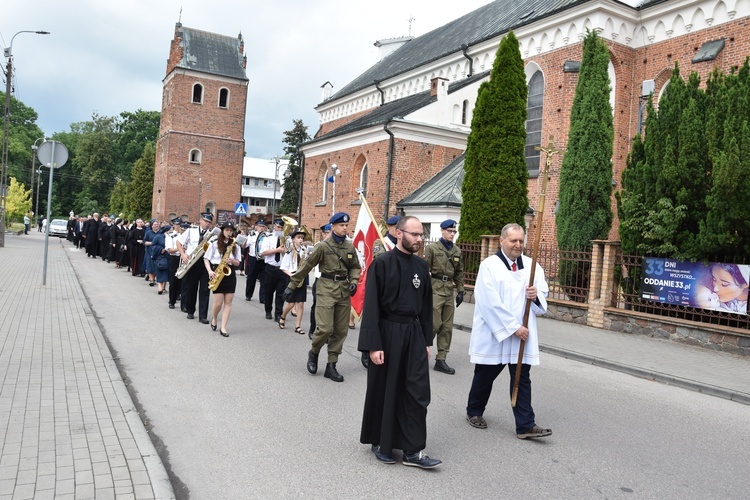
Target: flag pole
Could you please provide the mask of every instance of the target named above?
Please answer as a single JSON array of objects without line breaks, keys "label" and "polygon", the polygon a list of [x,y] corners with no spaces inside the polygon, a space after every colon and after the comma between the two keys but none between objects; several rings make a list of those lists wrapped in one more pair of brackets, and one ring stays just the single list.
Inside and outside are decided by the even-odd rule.
[{"label": "flag pole", "polygon": [[[358,190],[359,198],[362,204],[366,210],[377,232],[379,240],[385,248],[386,244],[383,237],[380,233],[378,226],[375,222],[375,219],[371,211],[364,195],[362,191]],[[360,315],[356,311],[352,305],[350,311],[355,317],[358,321],[360,319]]]}]

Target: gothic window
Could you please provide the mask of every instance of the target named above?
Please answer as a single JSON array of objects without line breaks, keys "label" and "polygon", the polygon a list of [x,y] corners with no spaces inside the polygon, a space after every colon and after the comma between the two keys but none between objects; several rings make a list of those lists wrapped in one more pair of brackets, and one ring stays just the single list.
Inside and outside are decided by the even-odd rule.
[{"label": "gothic window", "polygon": [[229,90],[225,88],[221,88],[219,92],[219,101],[218,106],[221,108],[228,108]]},{"label": "gothic window", "polygon": [[469,102],[468,100],[464,100],[462,106],[461,124],[463,125],[467,125],[469,106]]},{"label": "gothic window", "polygon": [[321,189],[321,197],[319,201],[320,204],[326,204],[327,200],[328,184],[329,171],[325,164],[323,164],[320,169],[319,174],[319,180],[322,184]]},{"label": "gothic window", "polygon": [[360,178],[359,187],[362,191],[362,193],[366,198],[367,194],[368,172],[368,167],[366,162],[360,173]]},{"label": "gothic window", "polygon": [[542,123],[544,92],[544,78],[541,71],[537,71],[532,76],[528,84],[527,111],[526,131],[527,135],[525,151],[526,163],[530,178],[534,178],[538,176],[540,164],[540,152],[536,150],[536,147],[541,146]]},{"label": "gothic window", "polygon": [[200,164],[202,159],[202,156],[201,151],[197,149],[194,149],[190,151],[189,158],[190,163],[195,163]]},{"label": "gothic window", "polygon": [[192,103],[201,104],[202,104],[203,100],[203,86],[199,83],[197,83],[193,85]]}]

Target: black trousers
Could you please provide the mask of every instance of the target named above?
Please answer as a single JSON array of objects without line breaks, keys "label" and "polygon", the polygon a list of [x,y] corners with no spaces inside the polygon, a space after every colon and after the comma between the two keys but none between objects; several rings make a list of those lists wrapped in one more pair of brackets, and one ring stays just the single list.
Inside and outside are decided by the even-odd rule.
[{"label": "black trousers", "polygon": [[176,277],[176,272],[179,267],[180,261],[179,253],[177,257],[173,256],[169,256],[169,266],[168,270],[169,274],[169,304],[173,306],[180,296],[182,284],[182,281]]},{"label": "black trousers", "polygon": [[[478,416],[483,415],[489,399],[494,381],[504,368],[506,364],[490,365],[476,364],[471,388],[468,399],[467,410],[467,416]],[[516,403],[513,412],[515,419],[517,435],[523,433],[534,427],[535,423],[535,417],[531,403],[530,365],[522,364],[521,375]],[[512,398],[512,392],[517,364],[509,364],[510,380],[510,395]]]},{"label": "black trousers", "polygon": [[278,267],[271,265],[265,265],[265,309],[266,313],[270,313],[273,306],[274,310],[274,318],[277,319],[281,317],[284,303],[283,298],[283,293],[287,285],[289,277]]},{"label": "black trousers", "polygon": [[266,265],[264,261],[256,259],[256,257],[248,256],[246,285],[245,292],[245,298],[252,298],[256,287],[257,281],[260,280],[259,293],[260,302],[265,303],[265,269]]},{"label": "black trousers", "polygon": [[312,303],[310,313],[310,331],[314,334],[317,324],[315,318],[316,296],[317,288],[316,288],[318,280],[316,279],[313,285],[311,290],[312,298]]},{"label": "black trousers", "polygon": [[198,305],[199,319],[208,319],[209,294],[208,283],[208,273],[202,261],[195,263],[190,269],[183,279],[184,283],[184,290],[181,305],[188,314],[194,314],[196,309],[196,298],[198,298]]}]

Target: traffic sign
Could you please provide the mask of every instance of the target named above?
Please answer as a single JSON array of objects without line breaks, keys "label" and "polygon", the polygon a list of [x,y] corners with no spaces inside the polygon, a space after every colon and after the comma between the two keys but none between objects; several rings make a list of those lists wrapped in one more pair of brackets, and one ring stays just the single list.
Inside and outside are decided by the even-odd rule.
[{"label": "traffic sign", "polygon": [[68,161],[68,151],[64,144],[57,141],[45,141],[37,148],[37,157],[43,165],[53,169],[62,167]]},{"label": "traffic sign", "polygon": [[235,214],[238,215],[247,215],[247,211],[248,209],[247,204],[243,203],[236,203],[235,208]]}]

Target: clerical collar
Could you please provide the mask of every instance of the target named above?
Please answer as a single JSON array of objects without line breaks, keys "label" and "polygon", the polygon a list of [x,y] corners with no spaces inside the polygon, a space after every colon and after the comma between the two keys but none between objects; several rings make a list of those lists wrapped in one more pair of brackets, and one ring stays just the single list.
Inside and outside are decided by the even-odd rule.
[{"label": "clerical collar", "polygon": [[393,236],[389,233],[387,233],[386,236],[395,246],[397,243],[397,238]]},{"label": "clerical collar", "polygon": [[331,236],[334,241],[338,244],[342,243],[346,238],[346,236],[339,236],[334,233],[335,232],[331,232]]},{"label": "clerical collar", "polygon": [[[506,266],[508,270],[511,270],[511,262],[514,262],[510,258],[505,255],[501,247],[496,254]],[[519,270],[524,268],[522,256],[518,256],[520,257],[515,261]]]},{"label": "clerical collar", "polygon": [[441,237],[440,240],[440,242],[447,248],[445,249],[451,250],[453,246],[453,243],[448,241]]}]

